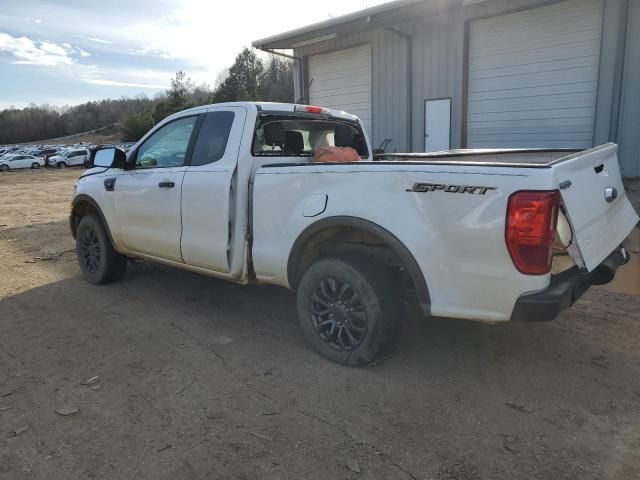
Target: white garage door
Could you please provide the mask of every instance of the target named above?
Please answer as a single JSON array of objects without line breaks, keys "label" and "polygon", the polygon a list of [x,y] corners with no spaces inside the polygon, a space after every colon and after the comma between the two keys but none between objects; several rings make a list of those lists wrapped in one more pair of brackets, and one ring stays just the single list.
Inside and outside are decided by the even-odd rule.
[{"label": "white garage door", "polygon": [[552,5],[507,15],[474,21],[470,24],[469,51],[467,139],[468,147],[563,147],[580,148],[592,146],[600,54],[603,8],[602,0],[571,0]]},{"label": "white garage door", "polygon": [[359,116],[372,139],[372,110],[371,106],[372,90],[371,63],[371,45],[364,45],[353,48],[345,49],[325,54],[314,55],[308,58],[309,72],[308,76],[310,83],[309,92],[310,104],[341,110]]}]

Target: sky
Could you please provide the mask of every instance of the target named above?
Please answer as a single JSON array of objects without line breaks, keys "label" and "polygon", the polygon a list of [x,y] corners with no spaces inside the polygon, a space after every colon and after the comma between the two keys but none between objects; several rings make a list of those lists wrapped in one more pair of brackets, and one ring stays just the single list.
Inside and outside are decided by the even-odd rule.
[{"label": "sky", "polygon": [[178,70],[184,70],[197,84],[206,83],[213,87],[220,72],[229,67],[240,50],[255,40],[379,4],[386,0],[271,0],[267,1],[249,0],[222,1],[217,0],[32,0],[0,0],[0,109],[10,106],[21,108],[30,104],[72,105],[88,101],[134,95],[144,93],[150,96],[167,88],[171,79]]}]

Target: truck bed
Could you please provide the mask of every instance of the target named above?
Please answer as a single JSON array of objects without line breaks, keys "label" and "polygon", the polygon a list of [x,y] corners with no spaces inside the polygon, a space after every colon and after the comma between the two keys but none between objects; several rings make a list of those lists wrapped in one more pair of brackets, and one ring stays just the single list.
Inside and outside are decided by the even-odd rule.
[{"label": "truck bed", "polygon": [[507,166],[533,168],[546,168],[582,151],[578,149],[546,148],[524,149],[462,149],[425,153],[388,153],[376,155],[375,160],[379,162],[400,162],[428,164],[465,165],[488,166]]}]

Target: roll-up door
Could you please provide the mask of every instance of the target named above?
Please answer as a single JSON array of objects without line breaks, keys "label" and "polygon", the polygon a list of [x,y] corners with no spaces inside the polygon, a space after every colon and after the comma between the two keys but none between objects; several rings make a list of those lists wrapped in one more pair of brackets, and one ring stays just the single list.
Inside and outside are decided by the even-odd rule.
[{"label": "roll-up door", "polygon": [[367,44],[361,46],[310,56],[308,62],[309,95],[311,104],[342,110],[358,116],[362,121],[368,131],[369,137],[373,139],[372,130],[372,106],[371,46]]},{"label": "roll-up door", "polygon": [[468,147],[559,147],[586,148],[592,146],[599,68],[603,10],[602,0],[570,0],[547,6],[471,22],[469,32],[467,143]]}]

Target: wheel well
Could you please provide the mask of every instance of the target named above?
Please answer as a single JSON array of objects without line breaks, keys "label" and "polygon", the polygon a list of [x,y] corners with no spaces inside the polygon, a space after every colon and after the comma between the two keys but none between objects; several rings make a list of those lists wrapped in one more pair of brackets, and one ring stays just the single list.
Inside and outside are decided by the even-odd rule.
[{"label": "wheel well", "polygon": [[70,217],[70,225],[73,237],[75,238],[77,233],[77,229],[80,222],[83,217],[89,214],[93,213],[97,213],[97,208],[90,202],[86,200],[81,200],[73,205]]},{"label": "wheel well", "polygon": [[317,258],[350,253],[357,253],[368,257],[389,269],[390,275],[397,275],[404,292],[414,294],[425,313],[430,314],[430,298],[424,277],[416,261],[406,247],[392,234],[378,225],[359,219],[347,217],[341,221],[333,219],[325,219],[306,229],[295,243],[288,262],[288,280],[292,289],[296,289],[304,273]]},{"label": "wheel well", "polygon": [[84,195],[78,197],[73,204],[70,216],[70,226],[73,237],[76,237],[78,227],[82,218],[90,214],[92,214],[99,218],[105,228],[110,241],[111,241],[113,245],[113,241],[109,227],[101,210],[92,198]]}]

